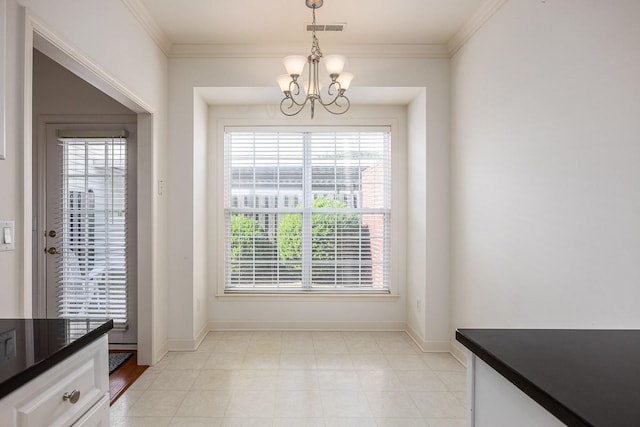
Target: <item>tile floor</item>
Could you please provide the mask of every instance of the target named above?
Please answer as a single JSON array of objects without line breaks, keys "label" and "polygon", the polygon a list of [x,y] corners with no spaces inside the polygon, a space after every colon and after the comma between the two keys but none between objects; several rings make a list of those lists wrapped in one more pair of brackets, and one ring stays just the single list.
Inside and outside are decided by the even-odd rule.
[{"label": "tile floor", "polygon": [[388,427],[465,427],[466,374],[464,367],[447,353],[422,353],[404,332],[215,332],[209,334],[196,352],[170,352],[155,366],[148,369],[125,393],[111,409],[111,426],[170,426],[367,427],[371,426]]}]

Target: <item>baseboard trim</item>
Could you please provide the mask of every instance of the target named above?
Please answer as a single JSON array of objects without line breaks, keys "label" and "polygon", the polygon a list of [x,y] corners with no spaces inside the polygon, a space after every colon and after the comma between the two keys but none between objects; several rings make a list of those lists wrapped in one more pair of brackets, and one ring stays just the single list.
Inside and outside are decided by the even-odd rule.
[{"label": "baseboard trim", "polygon": [[258,330],[262,331],[266,330],[281,331],[406,331],[406,324],[403,322],[217,322],[213,321],[208,323],[208,329],[211,331],[251,331]]},{"label": "baseboard trim", "polygon": [[416,332],[408,324],[405,330],[408,336],[414,341],[421,351],[426,353],[431,352],[449,352],[449,341],[426,341],[422,340]]},{"label": "baseboard trim", "polygon": [[452,355],[455,358],[466,368],[468,365],[467,360],[468,362],[468,351],[458,342],[453,339],[450,343],[449,351]]},{"label": "baseboard trim", "polygon": [[168,353],[169,349],[169,345],[168,340],[165,340],[165,341],[161,347],[156,351],[155,355],[154,360],[150,361],[152,366],[156,364],[164,358],[164,356]]}]

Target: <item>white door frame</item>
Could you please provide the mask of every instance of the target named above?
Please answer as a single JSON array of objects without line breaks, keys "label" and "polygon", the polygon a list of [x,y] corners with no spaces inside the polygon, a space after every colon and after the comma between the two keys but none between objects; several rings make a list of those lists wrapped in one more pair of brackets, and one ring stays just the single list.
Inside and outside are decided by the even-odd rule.
[{"label": "white door frame", "polygon": [[33,197],[33,137],[32,133],[33,119],[33,100],[32,96],[33,78],[33,51],[34,47],[98,89],[138,114],[138,245],[138,361],[142,364],[153,364],[157,361],[153,343],[154,331],[153,313],[154,309],[152,247],[153,237],[153,161],[153,109],[133,92],[92,61],[61,39],[43,23],[29,13],[28,9],[19,7],[25,23],[24,42],[24,98],[23,195],[24,226],[22,239],[24,243],[23,260],[23,278],[22,311],[24,317],[32,317],[33,260],[32,241],[34,211],[32,203]]}]

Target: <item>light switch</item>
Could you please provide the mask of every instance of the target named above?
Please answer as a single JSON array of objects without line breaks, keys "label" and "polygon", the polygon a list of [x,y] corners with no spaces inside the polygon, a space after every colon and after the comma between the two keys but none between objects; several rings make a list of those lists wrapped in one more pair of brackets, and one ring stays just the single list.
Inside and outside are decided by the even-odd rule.
[{"label": "light switch", "polygon": [[0,221],[0,251],[10,251],[15,249],[15,221]]},{"label": "light switch", "polygon": [[10,361],[16,357],[16,333],[15,329],[0,333],[0,361]]}]

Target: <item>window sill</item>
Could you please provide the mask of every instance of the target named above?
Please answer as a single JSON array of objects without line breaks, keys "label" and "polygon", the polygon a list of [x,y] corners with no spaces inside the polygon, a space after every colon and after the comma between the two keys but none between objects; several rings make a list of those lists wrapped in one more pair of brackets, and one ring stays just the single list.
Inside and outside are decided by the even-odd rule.
[{"label": "window sill", "polygon": [[234,301],[262,301],[266,300],[277,301],[299,301],[301,300],[317,302],[342,300],[343,301],[383,301],[398,300],[401,296],[393,293],[381,292],[359,292],[355,293],[327,292],[289,292],[285,293],[263,292],[244,292],[222,293],[218,292],[216,296],[219,300]]}]

